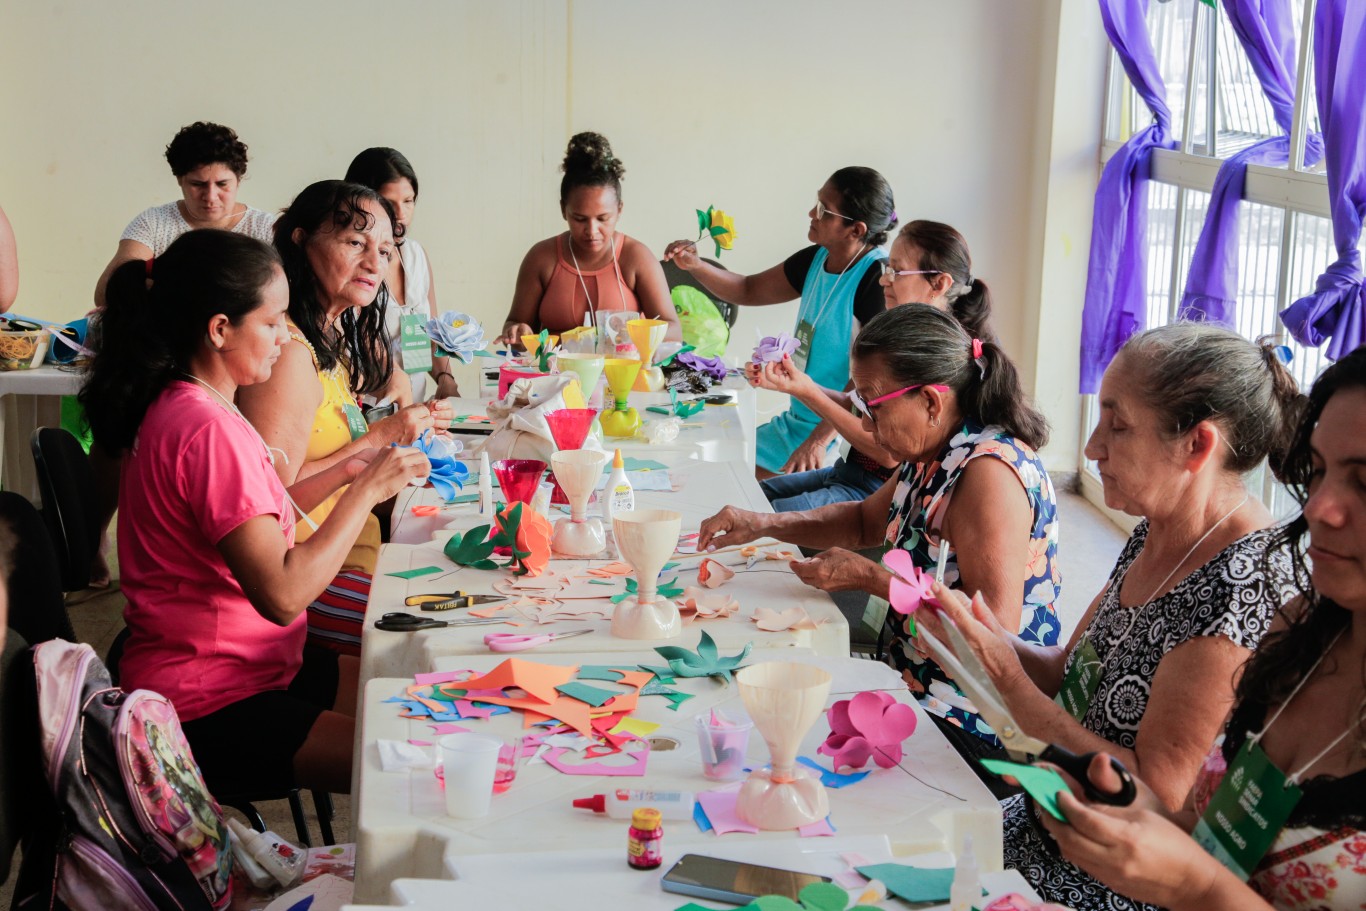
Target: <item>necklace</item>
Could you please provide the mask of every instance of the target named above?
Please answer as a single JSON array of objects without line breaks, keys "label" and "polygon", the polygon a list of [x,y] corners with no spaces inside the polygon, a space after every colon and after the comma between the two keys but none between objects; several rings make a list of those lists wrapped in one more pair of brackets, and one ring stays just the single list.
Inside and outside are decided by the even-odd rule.
[{"label": "necklace", "polygon": [[[572,237],[568,239],[567,245],[574,267],[575,273],[578,278],[586,299],[589,322],[597,335],[597,325],[595,308],[574,251]],[[624,285],[616,254],[616,240],[614,235],[609,245],[613,264],[619,288],[619,299],[624,307],[625,304]]]},{"label": "necklace", "polygon": [[[1344,631],[1339,631],[1328,647],[1294,688],[1288,697],[1277,709],[1273,715],[1256,734],[1249,738],[1254,743],[1259,742],[1318,669],[1327,655],[1334,648]],[[1286,778],[1289,783],[1298,785],[1304,773],[1339,745],[1357,727],[1353,725],[1342,732],[1329,744],[1295,772]]]},{"label": "necklace", "polygon": [[[279,452],[286,465],[289,464],[287,454],[282,450],[270,447],[252,424],[245,417],[236,405],[211,384],[196,375],[186,372],[182,372],[184,376],[194,381],[209,391],[220,400],[225,407],[245,423],[251,430],[265,450],[268,459],[271,464],[275,464],[274,452]],[[295,502],[286,487],[284,491],[291,505],[303,520],[315,533],[318,529],[318,525]]]},{"label": "necklace", "polygon": [[813,330],[820,322],[829,303],[839,286],[844,274],[851,268],[853,264],[859,261],[867,247],[867,243],[861,243],[860,248],[840,272],[819,307],[815,318],[811,323]]}]

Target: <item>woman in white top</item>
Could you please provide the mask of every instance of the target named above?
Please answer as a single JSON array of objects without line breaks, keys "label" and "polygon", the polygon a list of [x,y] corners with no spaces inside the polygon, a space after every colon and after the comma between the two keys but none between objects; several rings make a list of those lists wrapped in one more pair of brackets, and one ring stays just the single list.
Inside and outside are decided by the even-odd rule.
[{"label": "woman in white top", "polygon": [[147,260],[159,255],[180,235],[197,228],[220,228],[271,243],[275,214],[246,206],[235,198],[247,168],[247,147],[231,128],[210,122],[197,122],[181,129],[166,148],[165,156],[181,189],[183,199],[147,209],[134,218],[124,230],[115,254],[98,279],[94,294],[96,307],[104,307],[106,283],[118,265],[133,259]]},{"label": "woman in white top", "polygon": [[[390,294],[385,324],[391,346],[395,368],[386,392],[401,407],[432,398],[445,398],[459,395],[448,357],[432,355],[430,369],[408,373],[401,349],[401,323],[404,316],[419,315],[424,323],[438,314],[430,263],[422,247],[407,234],[418,195],[418,179],[408,159],[394,148],[371,147],[358,154],[348,168],[344,180],[369,187],[390,203],[396,216],[395,241],[400,255],[390,260],[385,281]],[[435,391],[431,392],[427,380],[429,374],[435,381]]]}]

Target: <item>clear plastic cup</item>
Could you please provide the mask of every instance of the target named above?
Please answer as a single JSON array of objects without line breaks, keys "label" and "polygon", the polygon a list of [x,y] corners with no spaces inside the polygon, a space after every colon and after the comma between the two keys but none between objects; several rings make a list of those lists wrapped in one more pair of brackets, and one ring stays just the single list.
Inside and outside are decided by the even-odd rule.
[{"label": "clear plastic cup", "polygon": [[706,713],[695,717],[704,776],[710,780],[730,781],[739,779],[743,774],[748,743],[753,724],[749,719],[731,720],[717,713]]},{"label": "clear plastic cup", "polygon": [[498,738],[478,733],[456,733],[443,736],[439,742],[442,757],[447,815],[458,818],[470,819],[484,817],[489,812],[499,752],[504,743]]}]

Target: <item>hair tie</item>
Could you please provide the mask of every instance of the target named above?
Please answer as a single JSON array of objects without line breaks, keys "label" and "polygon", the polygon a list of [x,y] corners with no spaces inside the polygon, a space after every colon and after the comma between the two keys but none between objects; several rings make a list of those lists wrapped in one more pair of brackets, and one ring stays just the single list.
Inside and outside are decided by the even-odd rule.
[{"label": "hair tie", "polygon": [[1289,346],[1283,345],[1277,345],[1271,349],[1273,354],[1283,365],[1288,367],[1291,363],[1293,359],[1293,351]]},{"label": "hair tie", "polygon": [[154,262],[155,258],[154,256],[148,258],[145,262],[145,275],[147,279],[151,279],[153,275]]},{"label": "hair tie", "polygon": [[980,359],[983,355],[983,348],[981,340],[978,338],[974,338],[971,340],[972,350],[972,356],[974,360]]}]

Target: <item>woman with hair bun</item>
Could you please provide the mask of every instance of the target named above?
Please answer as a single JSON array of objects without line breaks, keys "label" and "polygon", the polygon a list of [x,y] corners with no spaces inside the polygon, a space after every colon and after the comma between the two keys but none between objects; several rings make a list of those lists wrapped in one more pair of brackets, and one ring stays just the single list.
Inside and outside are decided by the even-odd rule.
[{"label": "woman with hair bun", "polygon": [[[1149,784],[1156,799],[1172,811],[1182,806],[1233,704],[1235,676],[1264,638],[1281,608],[1299,591],[1288,539],[1263,504],[1249,493],[1244,477],[1266,461],[1279,474],[1291,450],[1305,400],[1270,347],[1253,344],[1230,330],[1205,323],[1176,323],[1130,337],[1106,371],[1099,396],[1100,419],[1084,450],[1097,464],[1107,506],[1141,518],[1101,592],[1094,598],[1066,647],[1024,641],[991,611],[995,604],[985,591],[968,601],[972,586],[935,589],[936,600],[957,623],[1018,724],[1028,735],[1079,754],[1104,750]],[[1032,806],[1020,795],[1004,803],[1004,857],[1044,899],[1084,911],[1119,911],[1136,907],[1059,857]],[[922,610],[916,621],[938,637],[943,631],[936,614]]]},{"label": "woman with hair bun", "polygon": [[669,322],[667,340],[681,341],[681,331],[661,266],[646,245],[616,230],[623,207],[621,180],[626,170],[605,137],[595,132],[580,132],[570,139],[561,168],[560,210],[569,227],[566,232],[538,242],[527,252],[519,270],[512,304],[497,344],[519,346],[521,337],[544,329],[557,334],[596,320],[596,312],[625,310]]},{"label": "woman with hair bun", "polygon": [[[1054,608],[1061,580],[1056,561],[1058,533],[1055,491],[1035,451],[1047,441],[1048,425],[1023,392],[1014,364],[994,341],[973,338],[948,314],[927,305],[909,304],[879,313],[858,335],[852,351],[853,402],[878,446],[901,462],[901,468],[871,497],[798,512],[759,514],[728,507],[702,523],[698,547],[737,545],[765,536],[824,551],[792,566],[805,583],[829,591],[859,590],[888,601],[896,590],[890,571],[852,550],[881,546],[906,550],[912,564],[931,574],[943,559],[947,584],[971,592],[982,592],[998,610],[999,623],[1030,643],[1055,644],[1060,627]],[[918,653],[906,635],[906,615],[889,612],[890,658],[954,744],[968,756],[996,748],[994,734],[973,714],[958,706],[945,673]],[[930,698],[947,692],[951,699]]]},{"label": "woman with hair bun", "polygon": [[105,289],[110,276],[119,265],[132,259],[143,260],[159,255],[181,234],[197,228],[219,228],[270,242],[275,214],[250,207],[236,200],[240,182],[247,172],[247,147],[230,127],[210,122],[196,122],[181,129],[166,147],[165,157],[182,193],[181,200],[147,209],[134,218],[124,230],[115,254],[98,279],[94,295],[96,307],[104,307]]},{"label": "woman with hair bun", "polygon": [[[884,309],[879,264],[887,258],[882,248],[897,222],[892,190],[881,174],[868,167],[845,167],[833,173],[817,192],[815,204],[809,212],[808,238],[813,244],[789,257],[785,262],[753,275],[742,275],[712,266],[701,258],[693,241],[678,240],[668,245],[663,257],[689,272],[718,297],[740,305],[771,305],[801,298],[795,334],[800,344],[793,361],[821,387],[843,391],[849,380],[849,347],[856,332]],[[828,451],[837,433],[835,426],[798,399],[793,401],[788,410],[758,428],[756,474],[761,479],[824,468]],[[751,370],[751,383],[759,384]]]},{"label": "woman with hair bun", "polygon": [[[868,431],[863,430],[846,391],[821,387],[787,355],[781,362],[771,362],[748,372],[755,385],[791,395],[827,422],[850,444],[849,456],[826,468],[768,478],[760,484],[775,512],[804,510],[837,502],[860,500],[875,493],[901,463],[881,449]],[[902,226],[881,269],[882,290],[886,309],[912,303],[928,304],[955,317],[972,338],[995,339],[990,323],[991,303],[986,283],[971,276],[971,261],[965,238],[950,225],[918,219]]]}]

